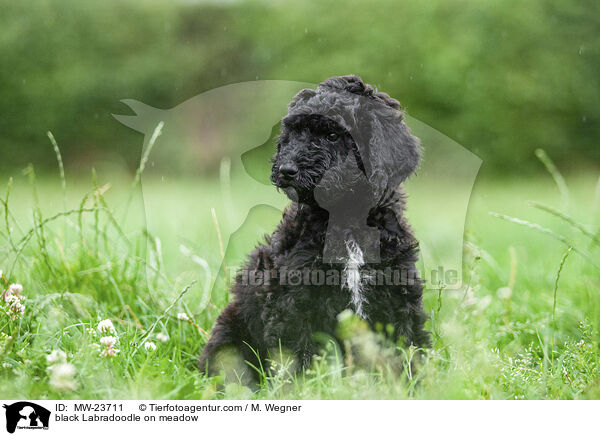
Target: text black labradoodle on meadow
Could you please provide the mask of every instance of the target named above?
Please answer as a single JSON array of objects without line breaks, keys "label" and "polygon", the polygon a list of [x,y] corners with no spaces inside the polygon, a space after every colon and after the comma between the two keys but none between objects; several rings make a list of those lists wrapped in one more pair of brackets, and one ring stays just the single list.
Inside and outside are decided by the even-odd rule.
[{"label": "text black labradoodle on meadow", "polygon": [[212,375],[220,372],[220,353],[235,351],[239,359],[259,368],[268,368],[266,361],[274,350],[284,349],[294,354],[300,367],[306,367],[318,350],[314,334],[325,334],[335,338],[339,314],[348,308],[374,328],[378,324],[386,326],[392,340],[423,347],[429,345],[429,333],[423,329],[426,318],[422,305],[423,287],[415,265],[418,258],[418,243],[404,217],[405,199],[400,184],[416,170],[420,161],[421,147],[404,122],[403,112],[398,101],[366,84],[356,75],[329,78],[314,89],[303,89],[294,97],[282,122],[282,128],[273,162],[271,180],[277,188],[283,190],[292,201],[274,233],[253,251],[233,287],[234,298],[220,314],[199,360],[200,370]]}]

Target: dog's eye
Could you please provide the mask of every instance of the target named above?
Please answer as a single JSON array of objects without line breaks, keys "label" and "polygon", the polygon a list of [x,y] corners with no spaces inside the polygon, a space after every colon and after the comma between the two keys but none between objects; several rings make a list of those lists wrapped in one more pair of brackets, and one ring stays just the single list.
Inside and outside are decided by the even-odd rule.
[{"label": "dog's eye", "polygon": [[332,142],[336,141],[339,137],[340,136],[336,133],[329,133],[327,136],[327,140],[331,142]]}]

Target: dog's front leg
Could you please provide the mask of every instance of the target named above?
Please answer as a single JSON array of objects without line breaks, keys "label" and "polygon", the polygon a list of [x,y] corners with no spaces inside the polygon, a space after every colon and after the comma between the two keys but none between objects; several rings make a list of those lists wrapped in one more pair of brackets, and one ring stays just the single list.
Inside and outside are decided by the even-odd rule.
[{"label": "dog's front leg", "polygon": [[235,301],[226,307],[218,318],[213,328],[210,339],[204,348],[198,362],[199,370],[209,376],[223,375],[225,383],[238,383],[253,387],[256,380],[256,375],[246,362],[254,357],[246,342],[248,340],[245,325],[240,319]]}]

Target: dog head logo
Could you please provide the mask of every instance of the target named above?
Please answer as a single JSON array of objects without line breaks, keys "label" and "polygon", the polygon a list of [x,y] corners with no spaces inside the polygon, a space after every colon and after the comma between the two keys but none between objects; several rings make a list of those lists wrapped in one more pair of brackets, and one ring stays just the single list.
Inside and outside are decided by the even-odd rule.
[{"label": "dog head logo", "polygon": [[[368,262],[377,263],[379,252],[377,230],[367,226],[365,211],[384,199],[391,188],[403,182],[409,195],[407,214],[420,243],[422,275],[427,286],[461,287],[464,225],[471,192],[481,163],[479,158],[446,136],[402,112],[397,101],[372,89],[362,89],[360,83],[341,83],[339,79],[318,85],[284,81],[261,81],[240,83],[211,90],[164,111],[133,100],[123,100],[136,115],[114,115],[120,122],[144,134],[143,156],[148,158],[142,178],[142,190],[148,233],[160,238],[163,251],[182,253],[179,265],[198,281],[196,286],[204,286],[201,304],[208,304],[211,291],[218,282],[231,278],[236,266],[242,265],[247,253],[254,248],[254,243],[268,233],[265,223],[278,222],[283,209],[289,201],[284,194],[293,199],[314,201],[331,213],[324,258],[332,263],[347,251],[345,230],[351,224],[360,227],[355,241]],[[305,118],[317,116],[336,125],[354,141],[355,148],[316,177],[308,199],[302,186],[282,186],[275,191],[270,158],[275,155],[282,136]],[[165,210],[164,198],[151,193],[151,183],[168,184],[173,174],[198,178],[219,164],[220,159],[220,182],[217,187],[220,204],[214,203],[213,220],[220,229],[223,259],[220,269],[211,269],[210,263],[198,258],[190,247],[194,238],[176,216],[167,226],[154,211]],[[442,226],[435,210],[453,210],[444,216]],[[162,134],[156,139],[156,125],[163,125]],[[205,204],[200,197],[195,204]],[[293,164],[284,170],[294,171]]]},{"label": "dog head logo", "polygon": [[34,403],[24,401],[20,402],[17,402],[10,405],[4,405],[6,416],[6,428],[9,433],[14,433],[17,428],[22,429],[48,429],[51,412],[45,408]]}]

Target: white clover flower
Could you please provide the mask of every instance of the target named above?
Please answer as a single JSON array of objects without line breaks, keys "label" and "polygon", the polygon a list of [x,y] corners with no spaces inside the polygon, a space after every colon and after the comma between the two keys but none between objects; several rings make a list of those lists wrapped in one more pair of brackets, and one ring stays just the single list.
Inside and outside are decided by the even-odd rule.
[{"label": "white clover flower", "polygon": [[112,348],[108,348],[101,351],[103,352],[100,353],[102,357],[116,357],[117,355],[120,351],[119,349]]},{"label": "white clover flower", "polygon": [[11,307],[12,312],[12,316],[11,318],[12,320],[21,318],[25,311],[25,307],[22,303],[17,303]]},{"label": "white clover flower", "polygon": [[121,351],[114,348],[119,338],[112,336],[105,336],[100,339],[100,344],[105,347],[101,352],[101,356],[108,357],[114,357]]},{"label": "white clover flower", "polygon": [[75,367],[71,364],[67,363],[60,363],[62,364],[53,365],[51,370],[50,379],[50,384],[53,389],[57,391],[62,391],[62,392],[76,389],[76,384],[74,380],[74,376],[76,375],[76,371]]},{"label": "white clover flower", "polygon": [[152,342],[145,342],[144,347],[146,351],[154,351],[157,349],[156,345]]},{"label": "white clover flower", "polygon": [[21,303],[21,299],[13,294],[3,296],[8,306],[6,309],[6,314],[10,316],[12,320],[18,319],[23,315],[25,310],[25,306]]},{"label": "white clover flower", "polygon": [[161,333],[156,334],[156,339],[162,342],[166,342],[169,340],[169,336],[164,333],[160,332]]},{"label": "white clover flower", "polygon": [[182,312],[180,313],[178,313],[177,316],[178,319],[184,321],[190,321],[190,319],[186,313]]},{"label": "white clover flower", "polygon": [[10,294],[7,292],[4,297],[5,301],[8,305],[12,305],[20,302],[20,300],[17,296]]},{"label": "white clover flower", "polygon": [[98,331],[102,334],[105,334],[116,335],[116,330],[111,320],[110,319],[106,319],[104,320],[99,322],[98,326],[97,327]]},{"label": "white clover flower", "polygon": [[21,284],[11,284],[9,287],[8,292],[13,295],[14,295],[20,299],[22,299],[25,297],[22,297],[23,288]]},{"label": "white clover flower", "polygon": [[105,336],[100,339],[100,341],[101,345],[105,346],[107,348],[111,348],[116,344],[117,340],[117,338],[113,336]]},{"label": "white clover flower", "polygon": [[25,306],[19,302],[12,306],[12,310],[14,314],[14,317],[19,318],[23,315],[25,310]]},{"label": "white clover flower", "polygon": [[66,361],[67,356],[65,352],[59,349],[55,349],[57,350],[54,350],[49,354],[46,357],[47,362],[51,364],[65,363]]}]

